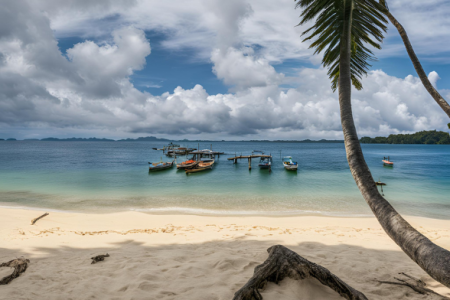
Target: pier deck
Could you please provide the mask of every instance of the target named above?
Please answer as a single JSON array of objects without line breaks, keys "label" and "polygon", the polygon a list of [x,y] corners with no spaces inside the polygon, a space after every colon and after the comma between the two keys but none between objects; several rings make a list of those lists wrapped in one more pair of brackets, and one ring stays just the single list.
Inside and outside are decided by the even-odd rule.
[{"label": "pier deck", "polygon": [[[248,159],[248,166],[250,171],[251,169],[251,159],[254,158],[259,158],[272,157],[272,155],[258,154],[254,154],[250,155],[242,155],[229,158],[227,159],[229,160],[233,160],[234,162],[234,164],[236,164],[238,159]],[[269,171],[271,171],[271,168],[269,168]]]}]

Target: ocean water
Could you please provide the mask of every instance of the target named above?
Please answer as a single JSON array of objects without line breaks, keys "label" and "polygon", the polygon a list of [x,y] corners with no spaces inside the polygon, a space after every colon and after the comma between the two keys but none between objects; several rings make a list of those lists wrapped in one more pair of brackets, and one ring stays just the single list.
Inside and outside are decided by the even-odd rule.
[{"label": "ocean water", "polygon": [[[49,210],[89,212],[111,212],[133,210],[159,214],[172,213],[227,215],[271,215],[275,216],[294,215],[370,216],[371,212],[361,195],[352,177],[346,160],[344,144],[317,143],[239,142],[213,142],[212,149],[227,153],[217,160],[213,170],[187,175],[181,170],[173,169],[148,173],[148,162],[167,161],[172,160],[151,148],[164,146],[163,142],[53,142],[31,141],[0,141],[0,206],[35,208]],[[397,210],[403,214],[445,219],[450,219],[450,145],[371,145],[362,145],[365,157],[375,180],[379,179],[388,184],[384,188],[384,195]],[[248,170],[248,160],[240,160],[237,165],[226,159],[237,154],[250,154],[254,150],[262,150],[273,155],[273,172],[258,169],[257,160],[252,161],[252,171]],[[285,171],[282,165],[281,156],[291,155],[299,164],[299,172]],[[384,167],[381,161],[384,156],[390,156],[396,167]],[[212,143],[200,143],[200,149],[210,148]],[[197,143],[181,144],[197,148]],[[187,157],[178,157],[177,162],[183,161]]]}]

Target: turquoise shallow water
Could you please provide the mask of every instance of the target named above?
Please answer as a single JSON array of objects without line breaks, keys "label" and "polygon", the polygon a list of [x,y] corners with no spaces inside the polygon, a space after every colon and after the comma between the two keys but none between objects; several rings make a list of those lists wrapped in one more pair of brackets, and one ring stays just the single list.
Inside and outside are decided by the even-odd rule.
[{"label": "turquoise shallow water", "polygon": [[[343,144],[252,142],[213,142],[213,149],[223,151],[230,155],[221,156],[211,171],[187,175],[175,168],[149,174],[147,161],[160,161],[161,151],[152,151],[151,147],[162,147],[164,143],[142,142],[65,142],[13,141],[0,143],[0,205],[7,206],[90,212],[106,212],[132,210],[156,213],[182,213],[232,215],[302,215],[370,216],[371,212],[357,189],[348,167]],[[401,213],[435,218],[450,219],[450,145],[363,145],[364,154],[374,177],[388,184],[384,189],[385,196]],[[236,165],[226,159],[235,153],[250,154],[252,150],[262,150],[273,155],[273,172],[258,169],[257,161],[253,161],[253,169],[249,172],[247,163],[244,159]],[[282,156],[291,155],[300,164],[298,173],[285,171],[281,164],[280,151]],[[395,168],[383,167],[381,159],[388,154],[395,163]],[[211,143],[200,143],[200,149],[209,148]],[[196,142],[184,146],[197,147]],[[180,157],[178,162],[186,158]]]}]

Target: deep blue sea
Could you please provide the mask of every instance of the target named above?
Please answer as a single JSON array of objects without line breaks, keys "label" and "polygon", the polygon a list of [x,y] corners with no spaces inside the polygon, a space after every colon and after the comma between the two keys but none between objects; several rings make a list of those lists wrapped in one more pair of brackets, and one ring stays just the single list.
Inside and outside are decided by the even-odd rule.
[{"label": "deep blue sea", "polygon": [[[344,144],[319,143],[245,142],[212,142],[213,150],[225,152],[210,171],[187,175],[182,170],[172,169],[152,173],[148,173],[148,162],[167,161],[172,160],[151,148],[165,146],[164,142],[55,142],[33,141],[0,141],[0,206],[35,208],[49,210],[89,212],[110,212],[132,210],[154,213],[175,213],[229,215],[320,215],[343,216],[372,216],[371,212],[361,195],[351,175],[346,159]],[[450,145],[362,145],[365,157],[375,180],[379,179],[388,184],[384,188],[384,195],[400,213],[435,218],[450,219]],[[259,169],[257,160],[253,160],[253,168],[249,172],[247,159],[234,164],[226,159],[236,154],[250,154],[253,150],[262,150],[273,155],[273,168],[271,173]],[[299,164],[298,172],[287,171],[282,167],[281,156],[292,156]],[[381,160],[388,155],[395,164],[393,168],[383,166]],[[200,143],[200,149],[211,148],[211,142]],[[181,144],[197,148],[197,143]],[[177,162],[184,161],[186,157],[178,157]]]}]

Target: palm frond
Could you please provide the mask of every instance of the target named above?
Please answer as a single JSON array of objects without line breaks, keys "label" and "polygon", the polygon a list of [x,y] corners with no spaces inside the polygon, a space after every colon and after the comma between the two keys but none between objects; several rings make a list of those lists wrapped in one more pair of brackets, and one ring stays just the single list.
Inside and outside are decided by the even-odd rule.
[{"label": "palm frond", "polygon": [[[298,25],[302,25],[310,21],[315,20],[315,24],[301,34],[306,36],[303,41],[312,40],[310,48],[315,48],[314,54],[318,54],[324,52],[322,61],[322,65],[328,68],[328,75],[331,80],[333,92],[337,89],[339,76],[340,42],[343,29],[343,22],[346,8],[343,0],[297,0],[296,7],[302,8],[301,20]],[[385,7],[374,0],[351,0],[353,3],[353,12],[351,32],[352,37],[351,70],[351,75],[352,83],[358,90],[362,89],[361,78],[366,75],[369,68],[371,66],[369,62],[377,60],[368,46],[378,49],[382,49],[380,43],[383,41],[384,35],[387,29],[386,25],[387,21],[384,17],[382,12]]]}]

